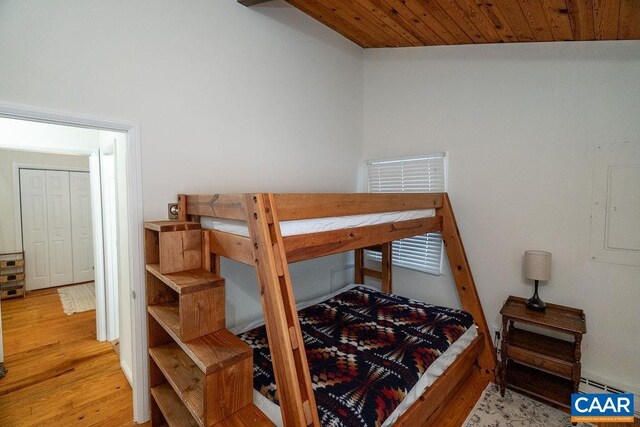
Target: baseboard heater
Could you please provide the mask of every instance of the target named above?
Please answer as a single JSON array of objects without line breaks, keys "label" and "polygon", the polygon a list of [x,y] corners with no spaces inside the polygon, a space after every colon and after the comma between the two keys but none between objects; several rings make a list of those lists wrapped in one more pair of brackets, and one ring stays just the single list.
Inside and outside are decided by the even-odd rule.
[{"label": "baseboard heater", "polygon": [[634,396],[634,414],[636,418],[640,418],[640,394],[629,391],[626,391],[616,387],[606,384],[602,382],[587,378],[582,377],[580,382],[579,393],[604,393],[619,394],[632,393]]}]

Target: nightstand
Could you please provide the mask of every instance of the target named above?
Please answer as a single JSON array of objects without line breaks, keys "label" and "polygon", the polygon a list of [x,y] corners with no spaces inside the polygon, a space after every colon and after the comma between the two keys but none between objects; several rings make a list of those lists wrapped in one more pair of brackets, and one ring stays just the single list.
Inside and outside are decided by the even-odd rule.
[{"label": "nightstand", "polygon": [[[545,311],[536,311],[526,308],[526,298],[510,296],[504,304],[500,312],[502,316],[502,337],[500,374],[499,378],[501,395],[504,395],[506,387],[562,408],[570,408],[571,393],[577,393],[581,374],[581,347],[582,335],[586,333],[585,313],[579,309],[552,304],[548,304]],[[564,336],[573,336],[573,341],[548,336],[542,332],[533,332],[520,328],[519,325],[534,325],[535,329],[559,332]]]}]

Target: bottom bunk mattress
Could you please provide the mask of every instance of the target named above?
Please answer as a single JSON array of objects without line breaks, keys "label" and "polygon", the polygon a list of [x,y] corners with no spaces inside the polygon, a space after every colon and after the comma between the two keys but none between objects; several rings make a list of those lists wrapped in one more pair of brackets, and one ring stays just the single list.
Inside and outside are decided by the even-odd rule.
[{"label": "bottom bunk mattress", "polygon": [[[299,317],[319,415],[322,426],[383,426],[393,424],[478,335],[472,316],[464,311],[432,305],[395,295],[387,294],[366,286],[351,285],[327,297],[300,306]],[[246,325],[238,336],[253,348],[254,368],[254,401],[276,425],[282,425],[278,396],[265,326]]]}]

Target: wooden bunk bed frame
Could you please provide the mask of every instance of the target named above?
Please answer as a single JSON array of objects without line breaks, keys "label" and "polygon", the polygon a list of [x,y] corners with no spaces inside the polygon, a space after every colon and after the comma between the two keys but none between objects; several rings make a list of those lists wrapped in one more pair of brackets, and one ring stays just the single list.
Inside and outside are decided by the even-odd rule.
[{"label": "wooden bunk bed frame", "polygon": [[[201,230],[202,267],[218,277],[220,273],[220,257],[226,257],[254,267],[257,273],[260,295],[284,425],[289,426],[320,425],[300,327],[288,264],[318,257],[355,250],[355,283],[363,283],[364,276],[371,276],[381,280],[383,291],[392,292],[391,241],[432,232],[441,232],[462,309],[472,314],[480,333],[454,362],[394,424],[401,426],[419,426],[428,424],[451,396],[458,391],[473,371],[480,375],[484,385],[495,380],[496,355],[448,195],[444,193],[397,194],[296,194],[257,193],[251,194],[178,195],[179,223],[192,224],[202,216],[247,221],[249,237],[208,229]],[[283,221],[424,209],[436,208],[436,215],[432,217],[300,235],[282,237],[279,222]],[[381,272],[364,267],[363,249],[375,247],[382,251]],[[184,242],[167,255],[168,259],[186,257]]]}]

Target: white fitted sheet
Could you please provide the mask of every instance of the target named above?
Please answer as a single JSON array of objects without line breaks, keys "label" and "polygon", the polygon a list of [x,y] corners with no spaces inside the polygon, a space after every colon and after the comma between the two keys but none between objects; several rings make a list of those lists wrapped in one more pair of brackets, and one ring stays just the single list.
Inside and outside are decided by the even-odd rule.
[{"label": "white fitted sheet", "polygon": [[[475,325],[470,328],[431,364],[412,389],[408,393],[400,404],[384,422],[381,427],[392,426],[420,397],[456,359],[470,344],[478,335],[477,329]],[[273,422],[278,426],[283,426],[283,422],[280,407],[269,400],[254,388],[253,395],[254,404]],[[297,309],[300,310],[334,297],[355,287],[367,285],[351,284],[331,294],[313,299],[296,305]],[[230,329],[235,334],[239,334],[264,324],[264,320],[259,319]]]},{"label": "white fitted sheet", "polygon": [[[419,210],[402,211],[333,217],[305,219],[301,220],[281,221],[280,226],[281,232],[283,237],[342,229],[396,222],[422,218],[426,218],[435,216],[435,209],[423,209]],[[245,221],[232,220],[203,216],[201,219],[201,227],[207,229],[213,229],[247,237],[249,236],[247,225]]]}]

